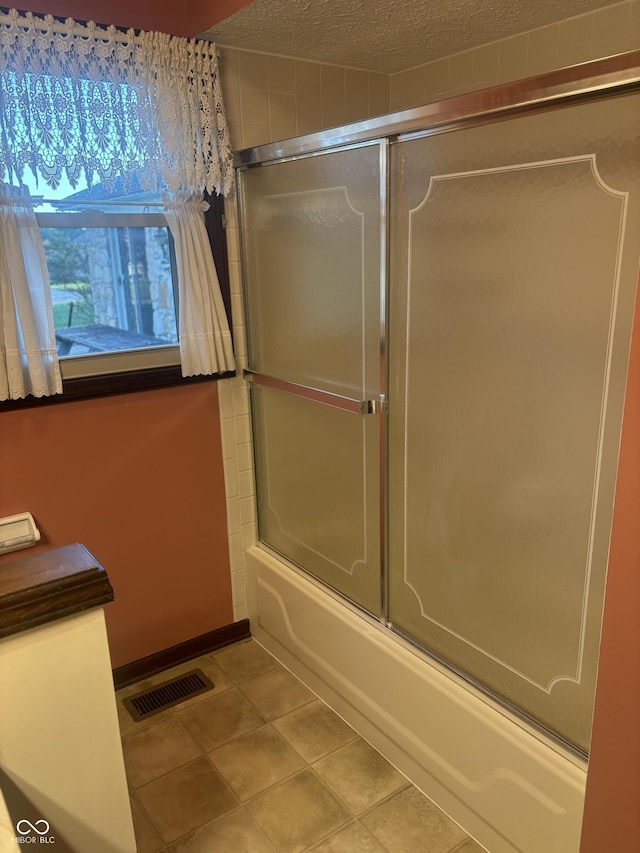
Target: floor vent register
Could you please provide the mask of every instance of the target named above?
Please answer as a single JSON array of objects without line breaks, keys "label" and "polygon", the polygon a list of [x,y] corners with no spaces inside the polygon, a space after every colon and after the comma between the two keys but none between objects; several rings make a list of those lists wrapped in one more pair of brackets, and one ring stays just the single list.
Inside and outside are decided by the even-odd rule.
[{"label": "floor vent register", "polygon": [[214,685],[201,670],[195,669],[179,677],[170,680],[153,688],[124,699],[123,703],[135,721],[140,721],[202,693],[212,690]]}]

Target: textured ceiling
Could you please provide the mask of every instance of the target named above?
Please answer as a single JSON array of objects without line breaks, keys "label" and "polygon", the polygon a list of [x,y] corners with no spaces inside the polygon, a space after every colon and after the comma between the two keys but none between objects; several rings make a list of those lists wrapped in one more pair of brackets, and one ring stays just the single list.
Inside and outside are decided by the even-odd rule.
[{"label": "textured ceiling", "polygon": [[220,44],[388,73],[398,72],[450,54],[607,5],[616,0],[256,0],[202,34]]}]

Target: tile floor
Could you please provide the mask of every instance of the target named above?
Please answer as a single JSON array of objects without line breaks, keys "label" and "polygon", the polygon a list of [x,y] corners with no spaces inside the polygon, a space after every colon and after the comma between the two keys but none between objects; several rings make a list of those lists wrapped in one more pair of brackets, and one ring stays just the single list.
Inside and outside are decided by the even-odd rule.
[{"label": "tile floor", "polygon": [[[361,853],[479,853],[483,850],[337,715],[252,639],[214,652],[117,692],[124,755],[139,853]],[[141,722],[134,722],[120,700],[197,666],[213,681],[216,688]]]}]

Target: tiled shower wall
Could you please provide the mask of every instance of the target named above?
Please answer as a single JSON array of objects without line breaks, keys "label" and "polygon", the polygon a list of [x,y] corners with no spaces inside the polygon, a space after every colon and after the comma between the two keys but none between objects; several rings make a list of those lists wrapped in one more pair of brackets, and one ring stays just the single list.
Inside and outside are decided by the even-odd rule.
[{"label": "tiled shower wall", "polygon": [[225,107],[234,149],[250,147],[267,142],[299,135],[385,113],[389,108],[389,91],[390,81],[387,75],[241,50],[220,47],[220,69]]},{"label": "tiled shower wall", "polygon": [[[231,48],[220,48],[220,71],[227,117],[235,150],[323,129],[406,108],[617,53],[640,48],[640,0],[627,1],[460,53],[391,76]],[[247,616],[242,553],[256,541],[255,493],[248,390],[240,372],[246,365],[246,343],[243,315],[238,231],[235,199],[229,197],[226,207],[232,302],[232,317],[238,377],[218,382],[227,504],[230,561],[235,621]]]},{"label": "tiled shower wall", "polygon": [[409,108],[466,92],[477,90],[592,60],[640,48],[640,0],[626,0],[599,10],[570,18],[561,22],[476,47],[391,76],[390,83],[390,110],[395,111]]}]

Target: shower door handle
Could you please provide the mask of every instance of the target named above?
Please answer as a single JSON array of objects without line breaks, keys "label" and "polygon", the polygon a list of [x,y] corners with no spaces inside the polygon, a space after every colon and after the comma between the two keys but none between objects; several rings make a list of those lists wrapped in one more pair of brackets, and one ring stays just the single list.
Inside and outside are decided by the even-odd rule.
[{"label": "shower door handle", "polygon": [[387,404],[383,397],[360,400],[280,379],[245,369],[242,374],[251,383],[283,391],[290,394],[359,415],[380,414],[386,411]]}]

